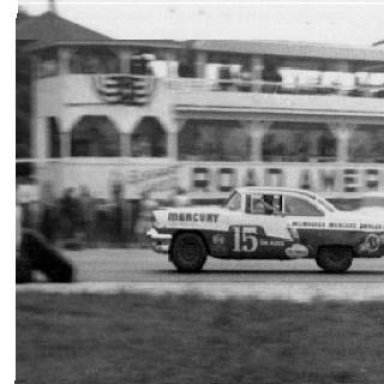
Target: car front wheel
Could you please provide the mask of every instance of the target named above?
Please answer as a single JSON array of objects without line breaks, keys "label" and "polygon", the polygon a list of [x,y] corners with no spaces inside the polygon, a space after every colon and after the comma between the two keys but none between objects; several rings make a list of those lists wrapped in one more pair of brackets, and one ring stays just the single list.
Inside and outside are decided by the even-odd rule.
[{"label": "car front wheel", "polygon": [[171,253],[171,260],[179,272],[192,273],[201,271],[206,261],[207,257],[207,251],[203,240],[198,234],[192,233],[182,233],[175,238],[172,248]]},{"label": "car front wheel", "polygon": [[350,267],[352,263],[353,259],[353,255],[351,250],[347,248],[339,247],[327,247],[321,249],[318,254],[316,260],[318,266],[327,272],[334,273],[342,273],[347,271]]}]

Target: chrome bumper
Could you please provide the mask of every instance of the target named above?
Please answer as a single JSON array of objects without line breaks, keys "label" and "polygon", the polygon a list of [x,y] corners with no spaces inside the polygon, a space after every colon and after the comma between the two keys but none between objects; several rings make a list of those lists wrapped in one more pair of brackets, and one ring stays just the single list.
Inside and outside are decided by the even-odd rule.
[{"label": "chrome bumper", "polygon": [[161,234],[157,232],[155,228],[151,228],[146,234],[149,239],[151,247],[155,252],[168,254],[170,246],[172,237],[172,235],[168,234]]}]

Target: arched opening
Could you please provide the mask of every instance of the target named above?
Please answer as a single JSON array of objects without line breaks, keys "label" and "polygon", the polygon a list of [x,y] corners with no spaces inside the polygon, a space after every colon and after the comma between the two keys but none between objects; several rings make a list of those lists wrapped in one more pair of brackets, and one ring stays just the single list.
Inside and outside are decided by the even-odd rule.
[{"label": "arched opening", "polygon": [[83,116],[77,124],[72,128],[72,143],[71,145],[73,157],[116,157],[120,156],[120,136],[118,130],[110,119],[106,116]]},{"label": "arched opening", "polygon": [[47,157],[52,158],[56,158],[60,157],[60,133],[58,121],[56,117],[48,117],[47,120],[47,138],[48,150]]},{"label": "arched opening", "polygon": [[157,118],[148,116],[141,119],[134,130],[132,136],[132,157],[162,157],[166,156],[167,152],[166,147],[166,133],[163,127]]},{"label": "arched opening", "polygon": [[75,51],[72,56],[70,62],[70,72],[77,74],[83,73],[84,74],[111,73],[115,73],[119,72],[119,60],[117,55],[111,50],[107,48],[86,47],[82,47]]},{"label": "arched opening", "polygon": [[349,160],[352,162],[370,162],[372,163],[377,162],[384,163],[384,126],[360,125],[352,134],[349,144]]},{"label": "arched opening", "polygon": [[218,120],[214,121],[208,120],[188,120],[179,133],[178,146],[179,160],[219,161],[247,161],[250,157],[250,142],[248,132],[241,126],[240,122],[236,121]]},{"label": "arched opening", "polygon": [[263,161],[277,161],[306,162],[313,161],[318,162],[335,161],[337,153],[337,141],[336,139],[326,124],[306,122],[274,122],[270,129],[264,137],[263,142]]}]

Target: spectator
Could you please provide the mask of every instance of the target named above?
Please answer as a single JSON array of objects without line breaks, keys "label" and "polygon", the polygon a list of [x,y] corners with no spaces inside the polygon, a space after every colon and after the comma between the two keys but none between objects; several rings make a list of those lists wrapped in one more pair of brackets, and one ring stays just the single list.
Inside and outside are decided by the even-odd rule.
[{"label": "spectator", "polygon": [[40,231],[45,237],[48,242],[54,243],[57,237],[57,231],[58,219],[56,202],[53,194],[51,185],[46,183],[43,187],[43,193],[41,205],[41,211]]},{"label": "spectator", "polygon": [[231,88],[232,87],[232,83],[231,81],[232,77],[231,72],[231,68],[229,64],[225,61],[219,70],[219,89],[225,91]]},{"label": "spectator", "polygon": [[144,60],[143,59],[141,55],[137,55],[137,56],[132,57],[130,64],[130,73],[133,75],[145,75],[146,69],[146,61]]},{"label": "spectator", "polygon": [[78,202],[74,196],[74,188],[67,188],[64,192],[63,196],[60,203],[60,216],[63,238],[66,240],[72,240],[74,239],[78,229],[79,217],[79,209]]},{"label": "spectator", "polygon": [[113,203],[111,209],[111,220],[113,224],[112,229],[113,227],[113,241],[117,244],[122,245],[125,241],[124,237],[125,219],[124,205],[123,194],[123,189],[121,184],[115,184],[113,187],[112,195]]},{"label": "spectator", "polygon": [[136,233],[137,237],[140,242],[145,243],[145,239],[146,233],[151,227],[151,219],[152,213],[158,206],[157,202],[151,198],[151,191],[144,191],[142,194],[142,198],[140,202],[139,218],[136,227]]},{"label": "spectator", "polygon": [[181,53],[181,57],[179,61],[178,68],[178,76],[184,78],[192,78],[196,77],[195,74],[195,68],[193,63],[195,62],[193,53],[190,49],[186,49]]},{"label": "spectator", "polygon": [[130,70],[131,74],[136,75],[144,76],[145,75],[153,76],[154,74],[153,69],[150,63],[156,59],[153,55],[144,54],[140,54],[131,58]]},{"label": "spectator", "polygon": [[23,220],[22,224],[24,228],[36,229],[38,225],[39,213],[40,207],[38,199],[38,195],[37,186],[30,177],[24,177],[19,183],[17,190],[17,198],[21,207],[23,215],[22,214]]},{"label": "spectator", "polygon": [[273,64],[266,64],[262,72],[262,80],[267,83],[263,85],[263,92],[268,93],[275,93],[279,92],[281,88],[282,78],[281,74],[278,71],[275,65]]},{"label": "spectator", "polygon": [[85,185],[80,188],[79,202],[78,200],[80,210],[79,221],[79,228],[83,244],[88,247],[92,245],[93,239],[93,235],[95,228],[95,221],[96,219],[95,214],[94,203],[88,188]]},{"label": "spectator", "polygon": [[185,190],[179,187],[175,189],[176,190],[172,200],[172,205],[176,207],[182,207],[189,206],[191,203],[189,198]]}]

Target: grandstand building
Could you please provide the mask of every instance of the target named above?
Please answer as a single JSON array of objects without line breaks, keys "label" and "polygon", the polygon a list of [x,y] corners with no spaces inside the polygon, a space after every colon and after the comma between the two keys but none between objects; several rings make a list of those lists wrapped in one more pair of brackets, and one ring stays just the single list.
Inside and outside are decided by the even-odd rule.
[{"label": "grandstand building", "polygon": [[93,195],[102,199],[110,197],[112,185],[121,185],[126,198],[133,198],[145,190],[151,189],[160,194],[176,186],[182,187],[193,200],[221,199],[236,185],[276,185],[307,188],[329,197],[352,196],[365,191],[384,189],[384,51],[379,46],[363,48],[282,41],[248,41],[198,40],[185,42],[165,40],[115,40],[64,19],[51,11],[18,23],[17,40],[32,57],[32,130],[35,177],[39,185],[50,184],[59,196],[65,188],[87,185]]}]

